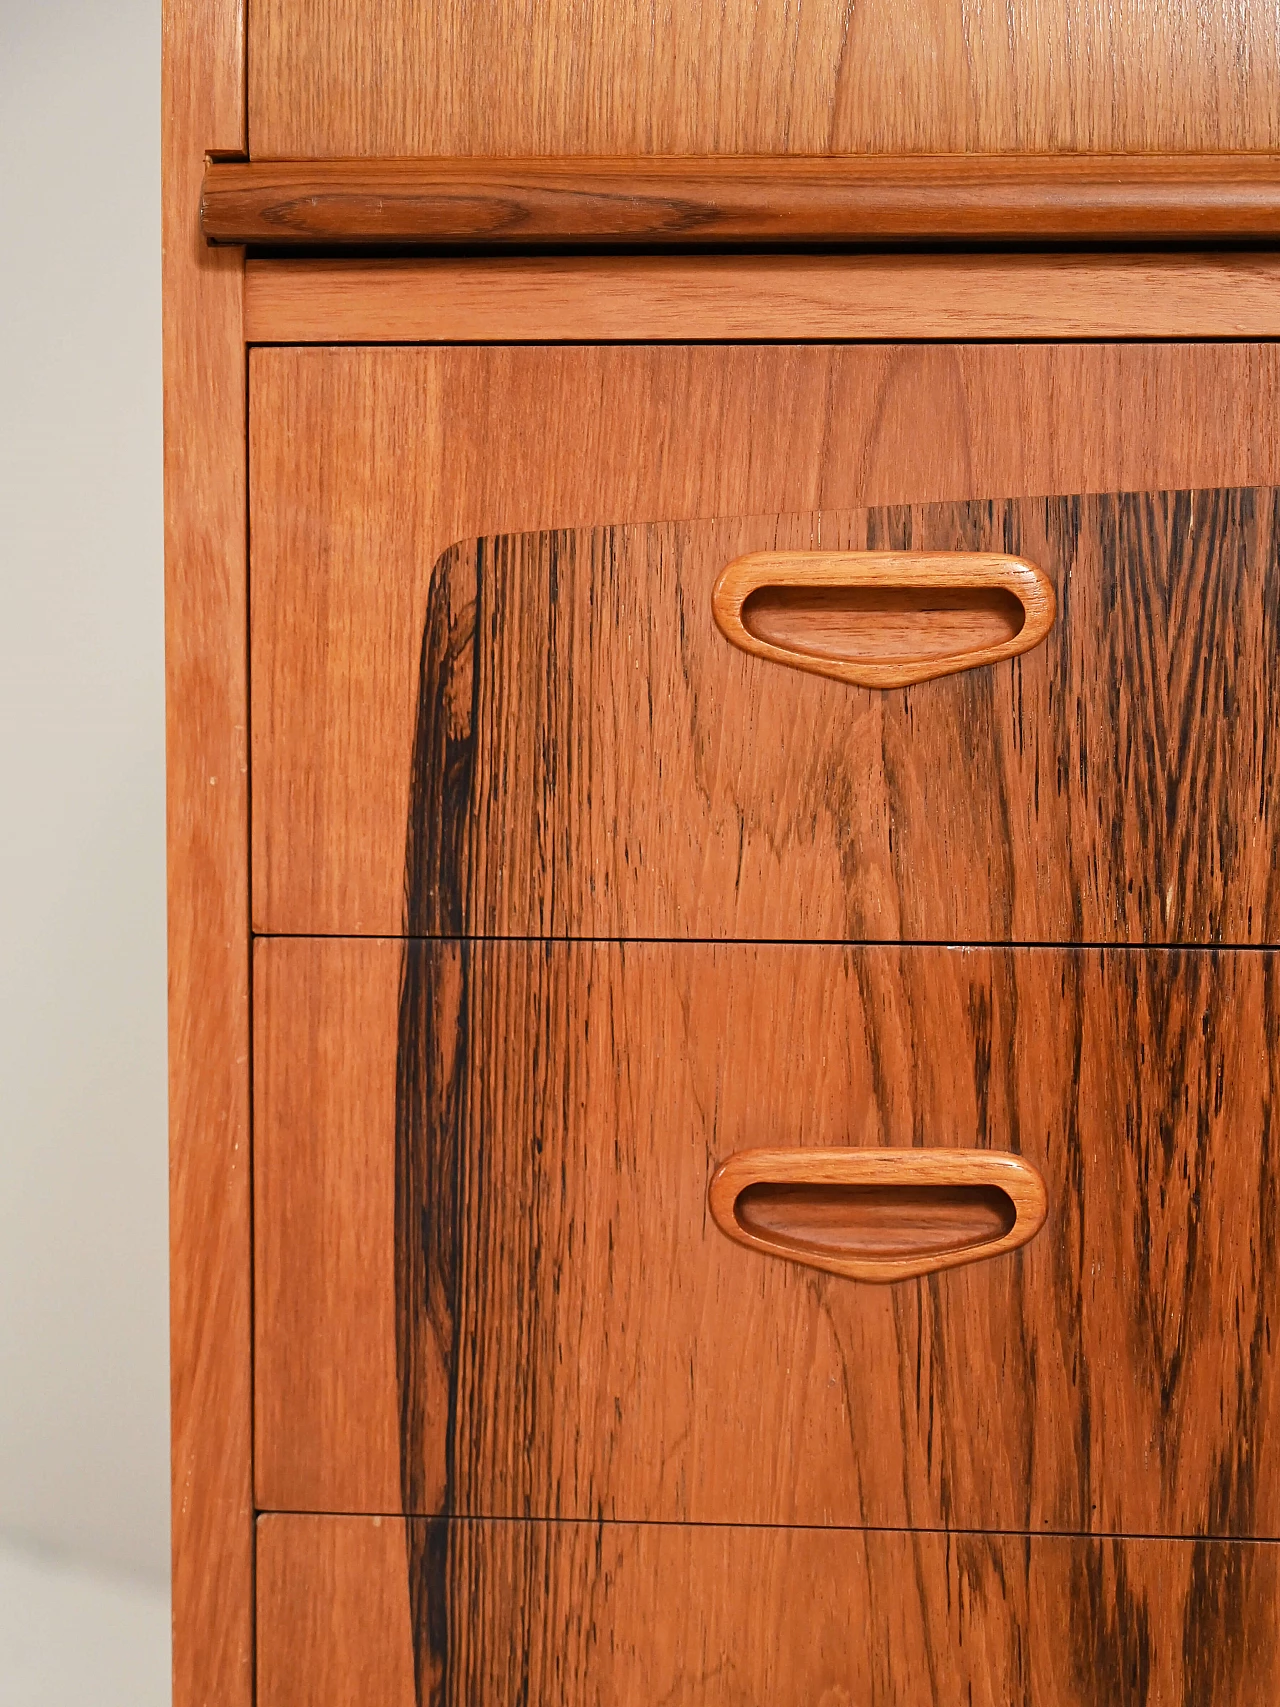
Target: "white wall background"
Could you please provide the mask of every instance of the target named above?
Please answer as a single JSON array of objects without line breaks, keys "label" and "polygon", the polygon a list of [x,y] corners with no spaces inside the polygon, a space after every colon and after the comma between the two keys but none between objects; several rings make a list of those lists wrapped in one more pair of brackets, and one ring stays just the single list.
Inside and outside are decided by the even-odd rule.
[{"label": "white wall background", "polygon": [[160,1582],[168,1570],[167,1370],[159,223],[159,0],[0,0],[0,1322],[0,1542],[21,1542]]}]

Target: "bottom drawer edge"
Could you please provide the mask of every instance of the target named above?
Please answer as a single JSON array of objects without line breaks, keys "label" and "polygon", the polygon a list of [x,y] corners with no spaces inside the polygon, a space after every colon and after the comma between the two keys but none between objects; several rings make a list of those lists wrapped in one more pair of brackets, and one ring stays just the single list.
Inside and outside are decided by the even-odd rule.
[{"label": "bottom drawer edge", "polygon": [[1257,1707],[1280,1700],[1280,1546],[1275,1543],[888,1531],[271,1514],[258,1519],[258,1707],[703,1707],[892,1707],[1025,1702],[1040,1707]]}]

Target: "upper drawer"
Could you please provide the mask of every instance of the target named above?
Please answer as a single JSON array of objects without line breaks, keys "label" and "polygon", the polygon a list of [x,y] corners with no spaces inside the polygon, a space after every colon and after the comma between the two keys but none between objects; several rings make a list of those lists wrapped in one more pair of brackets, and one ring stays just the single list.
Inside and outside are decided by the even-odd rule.
[{"label": "upper drawer", "polygon": [[[724,499],[991,488],[1003,465],[1011,488],[1099,468],[1260,466],[1270,458],[1241,444],[1232,418],[1241,393],[1219,392],[1219,437],[1189,454],[1181,431],[1146,452],[1135,432],[1098,455],[1095,440],[1122,412],[1102,389],[1107,351],[1079,352],[1074,381],[1042,356],[1038,418],[1016,396],[956,427],[961,357],[954,352],[628,351],[511,352],[507,373],[471,366],[488,387],[456,408],[434,352],[287,353],[253,394],[252,636],[255,923],[267,932],[966,940],[1273,941],[1269,761],[1279,713],[1267,663],[1275,654],[1275,499],[1271,489],[976,501],[489,536],[437,554],[448,522],[627,517],[668,501],[687,512]],[[729,646],[713,622],[712,592],[722,568],[745,552],[812,547],[1014,552],[1039,564],[1057,590],[1058,618],[1046,642],[1019,658],[901,690],[875,691],[788,668]],[[1141,350],[1153,386],[1161,364],[1189,409],[1204,407],[1192,355]],[[892,426],[890,445],[839,446],[844,412]],[[1008,350],[968,353],[985,384],[1028,379]],[[1237,375],[1258,412],[1271,382]],[[1004,446],[1021,425],[1032,448],[1020,458]]]},{"label": "upper drawer", "polygon": [[862,0],[723,0],[717,5],[554,0],[532,7],[524,0],[428,6],[408,0],[257,0],[249,10],[249,137],[255,157],[316,157],[440,155],[925,152],[1272,149],[1280,143],[1280,118],[1274,96],[1280,71],[1274,8],[1264,0],[1171,0],[1159,6],[1074,0],[1052,8],[1026,0]]}]

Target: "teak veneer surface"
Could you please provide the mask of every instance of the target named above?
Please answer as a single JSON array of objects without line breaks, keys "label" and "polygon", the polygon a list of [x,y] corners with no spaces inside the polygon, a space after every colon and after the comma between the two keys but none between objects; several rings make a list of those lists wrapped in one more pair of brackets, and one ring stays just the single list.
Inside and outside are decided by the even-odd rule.
[{"label": "teak veneer surface", "polygon": [[1280,1549],[1268,1545],[987,1535],[867,1534],[749,1528],[456,1522],[443,1524],[362,1518],[269,1516],[258,1525],[258,1638],[260,1707],[456,1707],[517,1702],[583,1707],[659,1702],[679,1707],[936,1707],[973,1702],[975,1707],[1265,1707],[1280,1691]]},{"label": "teak veneer surface", "polygon": [[1199,241],[1273,239],[1280,234],[1280,155],[866,155],[857,156],[483,160],[214,161],[205,173],[200,224],[210,241],[274,246],[395,245],[508,247],[549,243],[582,247],[689,247],[706,244],[968,241]]},{"label": "teak veneer surface", "polygon": [[1260,338],[1280,336],[1280,256],[1232,250],[1211,255],[1182,253],[844,256],[792,255],[249,260],[245,283],[245,337],[250,343],[654,341],[983,339]]},{"label": "teak veneer surface", "polygon": [[[1280,1353],[1274,1324],[1280,1212],[1273,1128],[1280,997],[1276,956],[1257,952],[422,942],[311,938],[259,941],[255,961],[256,1471],[259,1506],[274,1509],[1257,1537],[1280,1535],[1280,1461],[1266,1446],[1280,1423]],[[883,1144],[1012,1150],[1038,1169],[1048,1191],[1048,1221],[1023,1250],[900,1286],[864,1286],[742,1248],[717,1230],[706,1204],[711,1174],[727,1155],[756,1148]]]},{"label": "teak veneer surface", "polygon": [[[395,934],[404,924],[404,863],[421,655],[433,566],[446,547],[467,535],[699,515],[743,515],[1027,494],[1268,483],[1280,480],[1278,355],[1273,345],[926,346],[255,350],[251,360],[252,635],[255,922],[261,931]],[[1251,775],[1258,756],[1233,738],[1237,724],[1197,700],[1198,685],[1269,681],[1259,670],[1257,600],[1270,597],[1257,565],[1233,584],[1229,562],[1207,575],[1197,547],[1172,588],[1177,610],[1156,599],[1136,631],[1127,604],[1113,614],[1109,654],[1091,631],[1057,659],[1075,682],[1082,656],[1110,657],[1149,784],[1172,771],[1154,707],[1230,776]],[[686,644],[691,668],[738,672],[741,711],[762,717],[751,738],[776,740],[785,716],[821,712],[829,719],[806,732],[814,754],[847,732],[881,765],[877,728],[901,734],[899,786],[914,788],[907,721],[938,715],[939,700],[874,698],[797,677],[736,655],[711,628],[710,587],[725,558],[690,586]],[[952,880],[928,887],[942,844],[895,872],[877,841],[873,882],[842,886],[825,925],[841,933],[855,914],[884,934],[946,928],[947,896],[989,935],[999,926],[984,897],[1014,902],[994,864],[966,903]],[[1257,939],[1265,928],[1256,873],[1217,908],[1175,884],[1174,903],[1140,886],[1150,872],[1134,868],[1135,900],[1118,892],[1090,921],[1150,918],[1157,933],[1210,926]],[[1034,741],[1049,738],[1013,697],[1043,653],[993,673],[930,686],[978,732],[1017,731],[1009,761],[1034,791]],[[504,915],[478,894],[467,927],[531,929],[535,901],[557,929],[640,927],[605,902],[545,889]],[[637,651],[592,717],[616,764],[642,773],[648,742],[628,720]],[[1063,916],[1065,866],[1023,885],[1011,923],[1021,932],[1085,929]],[[987,791],[963,790],[965,804],[987,822],[1008,783],[989,750],[975,754]],[[662,656],[677,698],[656,708],[674,739],[699,709],[672,656]],[[1112,741],[1106,681],[1086,680],[1094,741]],[[1179,611],[1217,612],[1200,668]],[[1134,589],[1156,594],[1155,558],[1127,558]],[[1258,836],[1231,851],[1237,873],[1269,858]],[[733,904],[729,889],[702,886],[703,923]],[[1096,790],[1116,781],[1109,758],[1076,834],[1095,835]],[[1057,780],[1042,770],[1041,811],[1062,814]],[[673,837],[702,794],[654,826]],[[1141,855],[1163,834],[1158,814],[1132,844]],[[1073,597],[1095,612],[1102,584],[1086,579]],[[956,751],[956,729],[939,725],[935,755]],[[736,929],[759,932],[765,916],[738,909]],[[745,755],[749,732],[739,725],[725,734]],[[1091,875],[1078,866],[1071,880],[1087,898]],[[608,644],[639,644],[634,630]]]},{"label": "teak veneer surface", "polygon": [[582,0],[493,0],[487,5],[422,6],[415,0],[259,0],[249,11],[249,142],[253,157],[665,155],[1268,150],[1280,146],[1280,46],[1273,0],[1069,0],[1049,6],[1038,0],[825,0],[739,0],[660,7],[634,0],[587,6]]}]

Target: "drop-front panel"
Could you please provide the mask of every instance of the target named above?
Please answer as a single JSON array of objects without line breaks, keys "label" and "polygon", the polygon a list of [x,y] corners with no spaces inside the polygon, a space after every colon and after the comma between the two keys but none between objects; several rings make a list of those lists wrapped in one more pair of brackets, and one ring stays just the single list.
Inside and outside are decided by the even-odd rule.
[{"label": "drop-front panel", "polygon": [[255,157],[490,156],[889,154],[1276,149],[1280,139],[1274,91],[1280,71],[1274,12],[1266,0],[1167,0],[1161,5],[1070,0],[1050,7],[1027,0],[810,0],[721,0],[718,5],[552,0],[421,6],[406,0],[258,0],[249,10],[248,140]]}]

